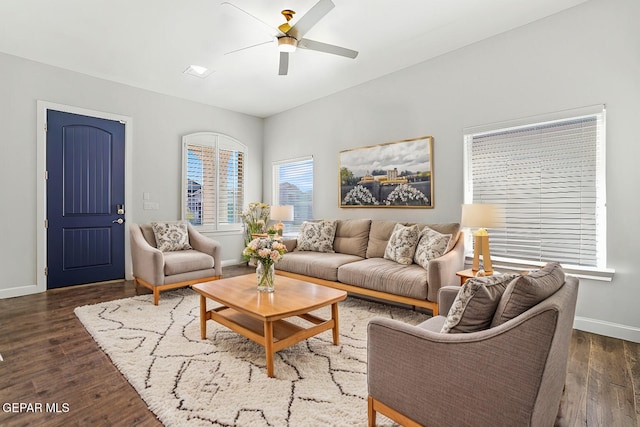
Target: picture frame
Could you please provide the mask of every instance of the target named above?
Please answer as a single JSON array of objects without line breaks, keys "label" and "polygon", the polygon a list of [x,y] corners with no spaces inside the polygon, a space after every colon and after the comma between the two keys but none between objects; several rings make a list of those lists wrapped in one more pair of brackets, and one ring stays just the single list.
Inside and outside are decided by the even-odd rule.
[{"label": "picture frame", "polygon": [[339,152],[339,208],[433,208],[433,136],[422,137],[344,150]]}]

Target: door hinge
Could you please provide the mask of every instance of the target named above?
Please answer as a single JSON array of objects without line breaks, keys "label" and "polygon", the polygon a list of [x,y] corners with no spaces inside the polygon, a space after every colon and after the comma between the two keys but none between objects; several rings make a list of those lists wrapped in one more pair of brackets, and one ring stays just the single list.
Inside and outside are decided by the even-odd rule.
[{"label": "door hinge", "polygon": [[48,276],[48,267],[45,267],[44,270],[44,275],[47,276]]},{"label": "door hinge", "polygon": [[45,229],[48,229],[48,219],[45,219],[44,221],[44,225]]},{"label": "door hinge", "polygon": [[45,180],[48,180],[48,170],[45,170]]},{"label": "door hinge", "polygon": [[44,125],[44,131],[47,132],[48,132],[48,125],[46,122]]}]

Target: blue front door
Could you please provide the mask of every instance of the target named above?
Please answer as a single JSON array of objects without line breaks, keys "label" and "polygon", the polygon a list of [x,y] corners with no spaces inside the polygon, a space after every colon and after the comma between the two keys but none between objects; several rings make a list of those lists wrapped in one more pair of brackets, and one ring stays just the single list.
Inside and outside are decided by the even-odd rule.
[{"label": "blue front door", "polygon": [[124,142],[125,126],[121,122],[50,110],[47,114],[47,250],[47,285],[49,289],[78,284],[90,283],[124,278]]}]

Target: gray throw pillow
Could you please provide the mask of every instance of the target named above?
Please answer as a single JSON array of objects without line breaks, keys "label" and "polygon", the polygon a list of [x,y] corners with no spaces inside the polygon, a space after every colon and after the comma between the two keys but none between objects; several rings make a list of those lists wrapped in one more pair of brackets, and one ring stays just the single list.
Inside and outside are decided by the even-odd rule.
[{"label": "gray throw pillow", "polygon": [[189,243],[188,228],[186,221],[179,221],[177,222],[152,222],[151,224],[155,239],[156,239],[156,247],[161,251],[166,252],[192,249]]},{"label": "gray throw pillow", "polygon": [[423,230],[420,232],[418,244],[417,243],[414,259],[415,263],[421,265],[424,269],[428,269],[428,264],[430,260],[437,258],[443,255],[447,252],[451,238],[451,234],[442,234],[434,230],[427,226],[425,226]]},{"label": "gray throw pillow", "polygon": [[418,241],[419,237],[419,228],[417,225],[409,226],[405,226],[398,223],[395,226],[385,249],[384,258],[391,260],[404,265],[409,265],[413,263],[413,259]]},{"label": "gray throw pillow", "polygon": [[443,333],[463,333],[479,331],[489,328],[500,300],[508,285],[520,275],[516,274],[494,274],[496,275],[468,279],[461,288],[452,305],[441,331]]},{"label": "gray throw pillow", "polygon": [[506,322],[516,317],[550,296],[556,292],[565,282],[565,275],[563,270],[559,263],[555,262],[546,264],[542,269],[533,271],[528,274],[523,275],[509,285],[504,294],[497,308],[492,322],[491,327],[497,326]]},{"label": "gray throw pillow", "polygon": [[333,253],[334,251],[333,245],[335,234],[337,221],[323,220],[315,222],[303,222],[297,241],[296,250],[299,251],[311,251],[329,253]]}]

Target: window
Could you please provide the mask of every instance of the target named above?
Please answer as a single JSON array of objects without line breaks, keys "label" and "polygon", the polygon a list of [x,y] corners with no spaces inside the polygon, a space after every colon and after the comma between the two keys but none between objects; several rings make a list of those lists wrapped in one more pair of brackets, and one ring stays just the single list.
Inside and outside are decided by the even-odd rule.
[{"label": "window", "polygon": [[502,205],[504,209],[503,227],[490,230],[492,255],[511,259],[543,262],[556,261],[572,266],[606,268],[605,147],[605,111],[603,106],[570,111],[562,117],[531,120],[527,123],[504,127],[494,126],[465,130],[465,203],[489,203]]},{"label": "window", "polygon": [[244,169],[247,147],[229,136],[207,132],[203,132],[183,136],[183,176],[182,217],[197,226],[206,226],[218,230],[242,227],[240,216],[244,201]]},{"label": "window", "polygon": [[294,220],[292,224],[287,226],[286,232],[295,232],[299,231],[302,222],[313,219],[313,157],[305,157],[303,158],[274,162],[273,167],[273,205],[292,205],[294,208]]}]

